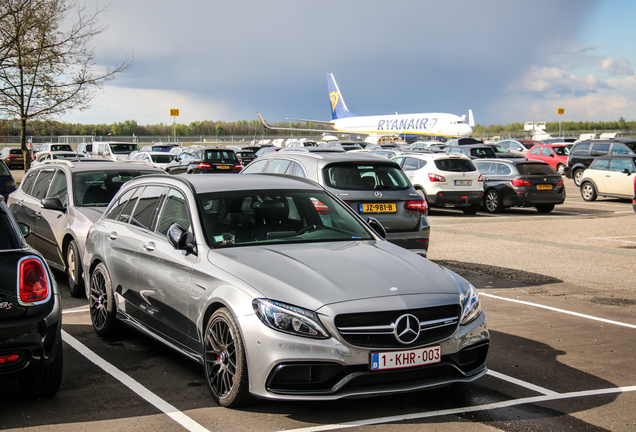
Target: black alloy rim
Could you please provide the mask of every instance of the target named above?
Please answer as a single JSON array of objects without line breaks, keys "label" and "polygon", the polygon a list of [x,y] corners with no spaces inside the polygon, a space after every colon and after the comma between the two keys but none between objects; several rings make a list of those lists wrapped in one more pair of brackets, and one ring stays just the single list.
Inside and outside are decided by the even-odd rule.
[{"label": "black alloy rim", "polygon": [[90,311],[93,324],[96,328],[101,329],[104,325],[106,321],[107,311],[107,295],[106,282],[103,274],[99,271],[95,271],[91,277],[90,302]]}]

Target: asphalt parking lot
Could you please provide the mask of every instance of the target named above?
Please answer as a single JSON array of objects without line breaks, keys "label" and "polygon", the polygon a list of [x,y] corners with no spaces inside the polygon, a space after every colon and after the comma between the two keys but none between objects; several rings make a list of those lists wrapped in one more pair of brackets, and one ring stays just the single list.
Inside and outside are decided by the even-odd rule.
[{"label": "asphalt parking lot", "polygon": [[248,409],[230,410],[216,406],[209,395],[200,366],[131,329],[116,340],[102,340],[94,334],[85,300],[71,298],[63,274],[56,274],[62,292],[64,313],[65,367],[62,388],[52,400],[31,401],[21,396],[15,379],[0,383],[0,429],[36,431],[131,430],[175,430],[210,431],[222,428],[240,431],[321,431],[345,429],[360,431],[382,430],[403,431],[489,431],[636,430],[633,407],[636,402],[635,354],[636,316],[636,278],[633,273],[636,256],[636,217],[629,202],[602,198],[593,203],[584,202],[571,180],[566,180],[568,199],[550,214],[541,216],[533,209],[511,209],[495,216],[480,212],[472,217],[455,210],[433,209],[429,217],[432,228],[429,258],[460,273],[478,287],[491,332],[491,346],[488,359],[489,374],[476,382],[413,393],[335,402],[275,402],[263,400]]}]

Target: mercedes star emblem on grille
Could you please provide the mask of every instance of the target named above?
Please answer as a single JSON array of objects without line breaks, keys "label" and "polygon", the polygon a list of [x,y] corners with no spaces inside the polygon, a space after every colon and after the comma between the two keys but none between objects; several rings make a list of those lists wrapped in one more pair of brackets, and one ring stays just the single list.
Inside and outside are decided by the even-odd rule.
[{"label": "mercedes star emblem on grille", "polygon": [[419,319],[414,315],[410,314],[406,314],[399,317],[396,321],[394,325],[394,334],[396,338],[400,343],[405,344],[410,344],[417,340],[419,336],[420,332],[420,326]]}]

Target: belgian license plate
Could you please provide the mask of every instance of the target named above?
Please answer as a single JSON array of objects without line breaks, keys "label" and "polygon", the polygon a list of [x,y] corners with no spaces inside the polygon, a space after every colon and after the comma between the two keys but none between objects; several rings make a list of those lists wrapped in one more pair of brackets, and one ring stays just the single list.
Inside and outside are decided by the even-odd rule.
[{"label": "belgian license plate", "polygon": [[537,186],[537,190],[551,190],[553,189],[553,185],[549,184],[538,184]]},{"label": "belgian license plate", "polygon": [[454,184],[457,186],[471,186],[472,182],[471,180],[455,180]]},{"label": "belgian license plate", "polygon": [[436,346],[411,350],[383,352],[375,352],[371,353],[371,370],[383,370],[405,368],[413,367],[437,363],[441,362],[441,346]]},{"label": "belgian license plate", "polygon": [[360,212],[365,213],[394,213],[398,210],[395,203],[361,203],[359,206]]},{"label": "belgian license plate", "polygon": [[218,165],[217,168],[220,169],[229,169],[232,168],[228,165]]}]

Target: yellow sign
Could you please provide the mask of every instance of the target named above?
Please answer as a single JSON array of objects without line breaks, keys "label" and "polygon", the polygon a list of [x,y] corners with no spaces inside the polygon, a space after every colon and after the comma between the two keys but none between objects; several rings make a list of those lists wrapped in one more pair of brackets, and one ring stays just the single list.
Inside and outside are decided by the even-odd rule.
[{"label": "yellow sign", "polygon": [[564,114],[564,109],[562,108],[558,108],[557,110],[557,114],[561,115]]},{"label": "yellow sign", "polygon": [[170,116],[179,116],[179,109],[170,109]]}]

